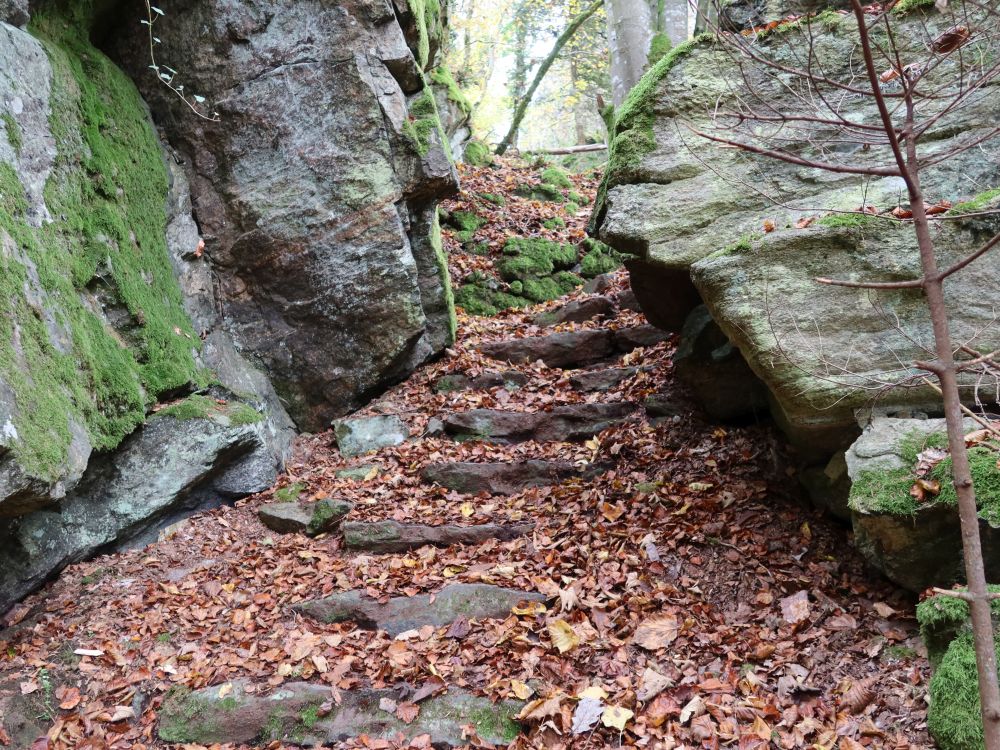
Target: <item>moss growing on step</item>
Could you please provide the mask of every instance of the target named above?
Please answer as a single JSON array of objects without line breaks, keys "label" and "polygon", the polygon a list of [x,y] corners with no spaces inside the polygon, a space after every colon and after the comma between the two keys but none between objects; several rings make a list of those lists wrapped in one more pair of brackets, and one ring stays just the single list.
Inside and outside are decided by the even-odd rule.
[{"label": "moss growing on step", "polygon": [[502,278],[507,281],[524,280],[528,277],[548,276],[558,270],[564,270],[573,267],[577,260],[576,250],[571,246],[540,238],[509,238],[502,251],[506,257],[500,264],[498,270]]},{"label": "moss growing on step", "polygon": [[218,723],[213,712],[216,704],[184,687],[175,687],[168,692],[161,709],[158,729],[159,739],[168,742],[210,744],[216,741],[219,730]]},{"label": "moss growing on step", "polygon": [[950,215],[955,215],[975,213],[991,208],[995,209],[998,207],[990,205],[1000,200],[1000,186],[980,193],[966,201],[959,202],[953,206],[948,213]]},{"label": "moss growing on step", "polygon": [[626,256],[600,241],[589,238],[583,241],[581,245],[585,253],[582,259],[580,273],[584,278],[593,278],[621,267]]},{"label": "moss growing on step", "polygon": [[558,167],[553,166],[545,169],[541,172],[540,179],[542,183],[560,188],[571,189],[573,185],[565,171]]},{"label": "moss growing on step", "polygon": [[542,224],[545,229],[553,230],[559,228],[564,228],[566,224],[565,220],[557,216],[558,217],[553,217],[546,220]]},{"label": "moss growing on step", "polygon": [[433,82],[443,88],[446,92],[448,99],[455,103],[459,110],[466,115],[470,114],[472,110],[472,106],[465,94],[458,85],[449,69],[443,65],[439,65],[431,72],[430,77]]},{"label": "moss growing on step", "polygon": [[[916,614],[920,629],[920,635],[927,649],[928,657],[932,667],[936,668],[953,640],[970,627],[970,612],[968,603],[960,598],[938,595],[929,598],[917,605]],[[994,616],[1000,615],[1000,600],[992,600],[991,606]],[[1000,592],[1000,585],[990,585],[989,590],[994,593]]]},{"label": "moss growing on step", "polygon": [[536,303],[554,300],[571,292],[583,284],[583,279],[579,276],[567,271],[561,271],[551,276],[526,278],[522,282],[522,295],[529,300]]},{"label": "moss growing on step", "polygon": [[486,282],[478,281],[461,285],[455,293],[455,304],[463,309],[467,314],[477,316],[493,316],[504,310],[525,307],[531,304],[530,300],[514,292],[512,283],[510,292],[497,289],[491,289]]},{"label": "moss growing on step", "polygon": [[3,113],[0,117],[3,120],[5,132],[8,142],[14,150],[16,155],[20,156],[23,145],[21,129],[13,115],[9,113]]},{"label": "moss growing on step", "polygon": [[430,148],[432,134],[441,127],[433,94],[430,87],[426,87],[411,101],[408,111],[408,119],[404,122],[403,131],[412,144],[417,153],[421,156],[425,156]]},{"label": "moss growing on step", "polygon": [[[18,407],[14,422],[18,437],[10,446],[19,462],[30,472],[47,480],[56,477],[69,449],[73,423],[86,430],[95,449],[109,450],[144,420],[147,405],[160,393],[185,387],[199,378],[192,351],[201,345],[183,310],[181,294],[170,265],[165,239],[167,178],[159,145],[134,84],[87,40],[91,4],[84,2],[63,6],[41,6],[34,14],[30,30],[44,45],[53,67],[50,124],[58,153],[43,196],[54,221],[39,228],[26,222],[24,193],[11,183],[11,165],[0,167],[0,296],[8,306],[0,324],[0,377],[14,392]],[[117,329],[111,330],[101,314],[102,308],[119,309]],[[43,301],[30,302],[25,287],[37,290],[31,297]]]},{"label": "moss growing on step", "polygon": [[506,199],[501,195],[489,193],[478,194],[481,199],[498,206],[506,206]]},{"label": "moss growing on step", "polygon": [[473,212],[457,210],[451,213],[448,218],[448,224],[462,231],[474,231],[488,223],[486,219],[477,215]]},{"label": "moss growing on step", "polygon": [[579,210],[579,206],[573,202],[569,202],[565,205],[564,209],[569,216],[575,216]]},{"label": "moss growing on step", "polygon": [[570,202],[580,205],[587,205],[591,202],[587,197],[575,191],[570,190],[567,194],[567,197]]},{"label": "moss growing on step", "polygon": [[484,142],[477,140],[472,140],[466,145],[463,158],[466,163],[472,166],[485,166],[491,164],[493,159],[493,154],[489,146]]}]

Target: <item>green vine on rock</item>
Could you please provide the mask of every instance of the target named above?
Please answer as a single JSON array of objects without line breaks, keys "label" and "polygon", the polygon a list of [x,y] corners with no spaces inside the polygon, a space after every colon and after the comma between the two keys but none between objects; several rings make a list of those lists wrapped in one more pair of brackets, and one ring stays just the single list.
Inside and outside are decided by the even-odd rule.
[{"label": "green vine on rock", "polygon": [[149,68],[153,70],[161,84],[169,89],[197,116],[208,121],[217,122],[221,119],[218,112],[213,112],[209,115],[200,110],[206,101],[204,97],[193,93],[190,97],[185,93],[183,84],[175,84],[177,71],[165,65],[161,65],[156,61],[155,48],[162,41],[153,34],[153,27],[156,21],[165,16],[165,11],[151,4],[149,0],[145,0],[148,17],[140,22],[147,27],[150,61]]}]

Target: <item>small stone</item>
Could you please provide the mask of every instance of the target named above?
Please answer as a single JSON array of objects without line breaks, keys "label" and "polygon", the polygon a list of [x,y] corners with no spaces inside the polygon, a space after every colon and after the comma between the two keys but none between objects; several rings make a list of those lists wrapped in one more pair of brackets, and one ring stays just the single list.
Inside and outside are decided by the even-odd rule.
[{"label": "small stone", "polygon": [[620,329],[614,331],[614,344],[619,351],[628,352],[641,347],[649,347],[668,340],[671,334],[650,324],[640,326]]},{"label": "small stone", "polygon": [[354,481],[365,481],[373,472],[377,472],[377,467],[373,465],[363,465],[344,469],[336,471],[335,476],[341,479],[348,479]]},{"label": "small stone", "polygon": [[614,273],[605,273],[597,276],[587,281],[582,288],[583,292],[589,294],[602,294],[613,286],[614,278]]},{"label": "small stone", "polygon": [[620,310],[625,311],[642,312],[642,308],[634,291],[630,289],[621,292],[615,296],[615,303]]},{"label": "small stone", "polygon": [[334,434],[341,454],[346,457],[352,457],[385,447],[389,447],[401,444],[409,438],[409,428],[398,416],[392,415],[378,416],[336,420],[333,424]]},{"label": "small stone", "polygon": [[313,502],[295,502],[273,503],[262,506],[258,511],[258,517],[265,526],[278,533],[303,533],[309,536],[315,536],[328,531],[337,526],[353,507],[350,503],[340,500],[324,500]]}]

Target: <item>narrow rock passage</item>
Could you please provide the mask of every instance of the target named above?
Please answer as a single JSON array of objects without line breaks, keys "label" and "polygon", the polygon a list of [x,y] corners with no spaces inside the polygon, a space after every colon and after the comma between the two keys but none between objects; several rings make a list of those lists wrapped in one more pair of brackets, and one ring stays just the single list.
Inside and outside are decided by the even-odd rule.
[{"label": "narrow rock passage", "polygon": [[[352,436],[350,458],[339,452],[333,432],[302,438],[288,472],[273,491],[195,517],[153,546],[73,566],[41,596],[26,600],[0,634],[3,663],[0,710],[28,715],[13,746],[30,746],[38,731],[95,747],[159,746],[167,742],[270,746],[318,743],[341,747],[422,747],[482,741],[536,747],[600,746],[787,748],[926,747],[923,668],[910,600],[865,571],[842,528],[800,502],[780,442],[765,425],[721,426],[706,422],[671,379],[673,344],[617,299],[628,293],[625,271],[603,278],[601,293],[574,292],[567,298],[486,318],[459,317],[459,340],[449,354],[381,397],[353,418],[395,415],[409,434],[364,454]],[[324,526],[318,536],[272,531],[258,520],[260,508],[319,501],[353,505],[340,528]],[[557,368],[540,356],[505,356],[553,336],[608,345],[561,347]],[[603,703],[595,727],[573,734],[582,692]],[[421,533],[434,526],[427,543],[364,547],[363,538]],[[538,204],[508,194],[506,212],[538,211]],[[486,170],[466,174],[467,191],[481,185],[494,177]],[[470,259],[452,245],[455,278]],[[497,423],[521,425],[494,442]],[[567,303],[595,316],[559,315]],[[449,540],[445,526],[464,529]],[[523,476],[498,467],[525,467]]]}]

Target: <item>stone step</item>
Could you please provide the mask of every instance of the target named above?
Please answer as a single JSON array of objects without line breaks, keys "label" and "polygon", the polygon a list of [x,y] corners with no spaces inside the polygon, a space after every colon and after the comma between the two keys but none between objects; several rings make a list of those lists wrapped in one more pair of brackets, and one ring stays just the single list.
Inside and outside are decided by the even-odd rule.
[{"label": "stone step", "polygon": [[340,500],[324,500],[313,502],[300,501],[296,502],[279,502],[267,504],[258,509],[258,517],[265,526],[278,533],[303,533],[309,536],[315,536],[329,531],[337,526],[353,507],[351,503]]},{"label": "stone step", "polygon": [[381,553],[401,552],[427,545],[446,546],[457,544],[478,544],[490,539],[509,541],[533,531],[534,524],[530,522],[511,524],[485,524],[473,526],[406,524],[391,520],[373,522],[346,522],[342,527],[346,548]]},{"label": "stone step", "polygon": [[335,420],[332,424],[338,448],[341,454],[346,457],[353,457],[370,451],[401,444],[409,438],[409,427],[396,415],[382,415],[380,416],[351,418]]},{"label": "stone step", "polygon": [[426,594],[409,597],[394,597],[383,603],[365,596],[359,591],[342,592],[320,599],[293,605],[295,611],[323,623],[354,621],[360,628],[384,630],[393,636],[428,625],[438,628],[447,626],[462,617],[469,619],[501,619],[509,616],[513,607],[525,601],[545,601],[546,597],[539,593],[522,591],[485,584],[460,584],[449,585],[435,594]]},{"label": "stone step", "polygon": [[536,325],[546,327],[567,323],[578,323],[588,321],[598,317],[612,317],[615,312],[615,307],[611,300],[606,297],[598,296],[569,302],[555,309],[537,314],[531,320]]},{"label": "stone step", "polygon": [[647,324],[640,326],[618,329],[613,331],[602,329],[565,332],[503,340],[482,345],[480,351],[488,357],[516,364],[533,362],[539,360],[549,367],[568,369],[580,368],[609,358],[616,354],[629,352],[636,348],[650,346],[668,339],[670,334],[654,326]]},{"label": "stone step", "polygon": [[624,368],[613,368],[585,371],[572,376],[569,381],[571,386],[576,390],[584,392],[596,392],[608,390],[635,376],[639,371],[639,367],[626,367]]},{"label": "stone step", "polygon": [[[515,701],[494,702],[457,688],[449,688],[447,693],[423,698],[412,688],[373,689],[361,688],[338,691],[335,701],[329,685],[293,681],[276,687],[243,681],[211,685],[195,691],[176,689],[168,693],[159,712],[158,735],[163,742],[202,745],[220,744],[264,746],[274,742],[284,742],[307,747],[336,744],[363,735],[376,740],[394,740],[398,733],[411,740],[421,735],[429,735],[433,747],[457,747],[469,744],[462,727],[472,723],[480,740],[505,747],[517,737],[521,729],[515,718],[525,705]],[[397,711],[398,704],[406,704],[407,715]]]},{"label": "stone step", "polygon": [[476,494],[482,492],[500,495],[513,495],[531,487],[555,485],[574,477],[588,477],[600,472],[598,467],[588,466],[582,470],[570,461],[550,461],[534,459],[516,462],[492,463],[458,462],[429,465],[421,471],[422,480],[465,494]]},{"label": "stone step", "polygon": [[576,404],[557,407],[547,412],[528,413],[487,409],[481,409],[447,414],[442,419],[446,432],[458,440],[483,440],[491,442],[512,443],[534,440],[538,442],[557,441],[580,442],[610,427],[623,422],[635,412],[636,406],[628,403],[597,403],[593,404]]},{"label": "stone step", "polygon": [[512,370],[500,372],[488,371],[471,377],[463,373],[454,373],[442,376],[435,381],[433,388],[435,392],[442,393],[469,390],[483,390],[495,387],[503,387],[510,391],[523,387],[529,382],[530,378],[525,374]]}]

